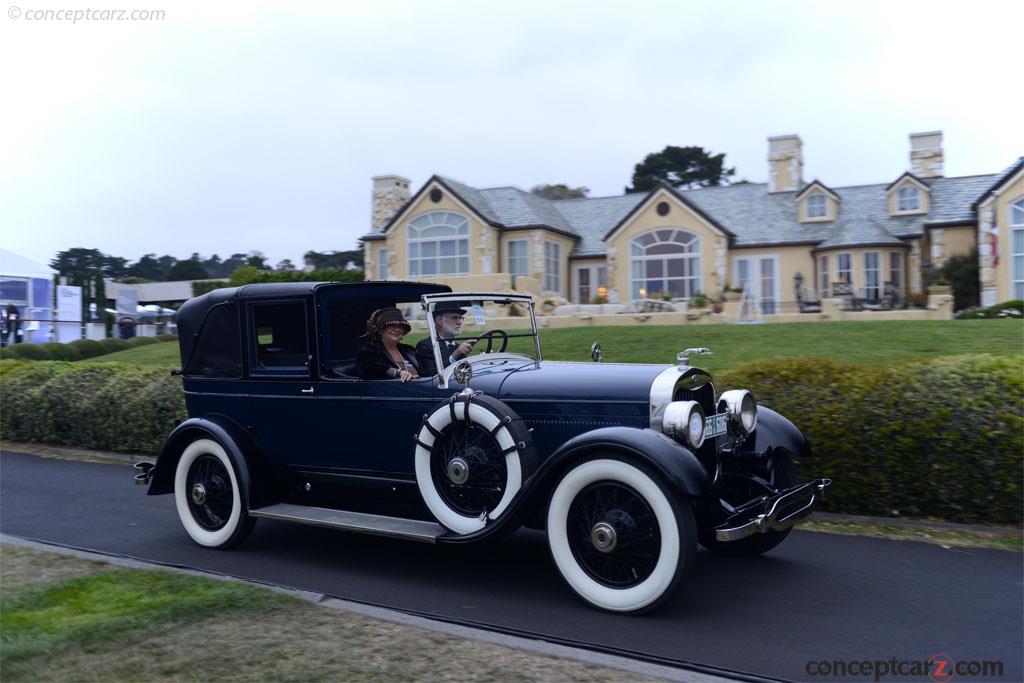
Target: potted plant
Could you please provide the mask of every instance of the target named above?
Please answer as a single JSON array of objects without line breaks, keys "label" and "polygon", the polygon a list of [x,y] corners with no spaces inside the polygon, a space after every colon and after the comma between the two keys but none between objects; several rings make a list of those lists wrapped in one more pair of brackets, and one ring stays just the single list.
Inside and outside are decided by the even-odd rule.
[{"label": "potted plant", "polygon": [[928,287],[928,293],[936,295],[945,294],[951,294],[951,289],[950,284],[947,278],[943,276],[941,276],[935,280],[933,284]]},{"label": "potted plant", "polygon": [[727,284],[723,289],[722,294],[723,300],[728,302],[737,301],[740,299],[743,290],[742,287],[733,287]]}]

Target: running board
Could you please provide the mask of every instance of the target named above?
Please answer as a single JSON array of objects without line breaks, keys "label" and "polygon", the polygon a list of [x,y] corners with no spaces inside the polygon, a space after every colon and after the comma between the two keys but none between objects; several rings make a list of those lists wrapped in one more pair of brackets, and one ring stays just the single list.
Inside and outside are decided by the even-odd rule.
[{"label": "running board", "polygon": [[435,543],[437,538],[448,533],[441,525],[432,522],[329,509],[281,503],[248,511],[251,517],[271,519],[318,526],[349,531],[430,543]]}]

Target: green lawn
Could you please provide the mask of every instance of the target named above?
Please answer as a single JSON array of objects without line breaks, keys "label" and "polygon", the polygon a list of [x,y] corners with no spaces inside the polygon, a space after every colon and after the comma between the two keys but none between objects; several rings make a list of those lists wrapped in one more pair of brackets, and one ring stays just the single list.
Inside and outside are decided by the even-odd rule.
[{"label": "green lawn", "polygon": [[[540,331],[544,358],[556,360],[588,360],[591,342],[601,341],[605,362],[631,362],[674,363],[676,352],[688,347],[709,347],[715,355],[699,359],[699,364],[710,370],[721,371],[753,360],[782,357],[826,357],[874,365],[896,363],[917,358],[964,353],[988,353],[1000,355],[1024,355],[1024,320],[954,320],[950,321],[856,321],[747,325],[724,324],[720,325],[595,327]],[[178,345],[170,342],[144,346],[100,357],[96,361],[120,361],[172,367],[179,366]],[[423,334],[407,336],[406,342],[415,343]]]}]

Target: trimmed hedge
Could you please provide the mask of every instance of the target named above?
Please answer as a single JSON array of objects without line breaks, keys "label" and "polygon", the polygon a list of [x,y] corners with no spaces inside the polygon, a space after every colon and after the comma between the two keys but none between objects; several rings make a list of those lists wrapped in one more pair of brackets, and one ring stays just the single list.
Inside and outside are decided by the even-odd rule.
[{"label": "trimmed hedge", "polygon": [[177,335],[159,335],[159,337],[136,337],[126,340],[111,338],[100,340],[76,340],[66,344],[53,342],[38,344],[17,344],[0,349],[0,359],[54,360],[73,361],[97,357],[134,347],[154,344],[162,341],[177,340]]},{"label": "trimmed hedge", "polygon": [[40,348],[40,345],[25,343],[20,343],[7,346],[0,349],[0,358],[13,358],[31,360],[48,360],[52,358],[47,350]]},{"label": "trimmed hedge", "polygon": [[82,356],[78,349],[69,344],[53,342],[49,342],[37,345],[39,348],[46,351],[50,359],[70,361],[81,360]]},{"label": "trimmed hedge", "polygon": [[84,339],[80,339],[68,343],[68,345],[77,349],[81,357],[85,359],[103,355],[107,353],[103,345],[98,340]]},{"label": "trimmed hedge", "polygon": [[130,348],[130,344],[127,340],[116,338],[106,338],[98,341],[105,348],[105,353],[112,353]]},{"label": "trimmed hedge", "polygon": [[[818,359],[777,359],[744,365],[716,376],[716,389],[749,388],[761,404],[779,411],[801,428],[811,444],[811,456],[797,465],[803,478],[825,476],[835,480],[828,510],[857,514],[941,518],[960,522],[1020,524],[1023,505],[1021,474],[1024,455],[1024,358],[979,355],[936,358],[882,368]],[[0,433],[9,440],[48,442],[109,451],[156,454],[175,421],[187,417],[179,378],[170,376],[166,368],[148,368],[131,364],[3,361],[0,365]]]},{"label": "trimmed hedge", "polygon": [[156,339],[160,341],[178,341],[178,335],[171,333],[164,333],[156,336]]},{"label": "trimmed hedge", "polygon": [[116,451],[156,455],[177,420],[185,419],[186,412],[180,378],[170,376],[167,368],[150,368],[124,363],[93,363],[37,362],[0,373],[0,388],[4,409],[0,413],[0,432],[5,439],[66,445],[108,451]]},{"label": "trimmed hedge", "polygon": [[1021,478],[1024,443],[1024,358],[978,355],[934,358],[888,367],[869,367],[823,359],[782,359],[748,364],[719,375],[719,389],[747,387],[761,403],[787,416],[803,431],[812,448],[811,457],[798,465],[802,478],[822,476],[834,478],[830,510],[856,514],[942,518],[968,523],[1021,523],[1023,504]]},{"label": "trimmed hedge", "polygon": [[154,337],[149,337],[137,336],[127,340],[130,347],[134,347],[159,343],[159,340]]}]

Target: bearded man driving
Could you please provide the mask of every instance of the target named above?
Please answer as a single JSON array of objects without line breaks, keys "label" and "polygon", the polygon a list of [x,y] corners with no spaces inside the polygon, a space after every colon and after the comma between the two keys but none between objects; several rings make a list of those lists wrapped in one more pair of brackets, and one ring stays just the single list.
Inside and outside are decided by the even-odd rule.
[{"label": "bearded man driving", "polygon": [[[455,302],[440,302],[434,307],[433,314],[441,359],[444,367],[470,355],[475,341],[465,341],[461,343],[456,343],[455,339],[461,332],[463,320],[466,310],[462,308]],[[421,376],[427,376],[437,374],[437,369],[432,345],[432,341],[429,337],[420,341],[416,346],[416,353],[420,368]]]}]

